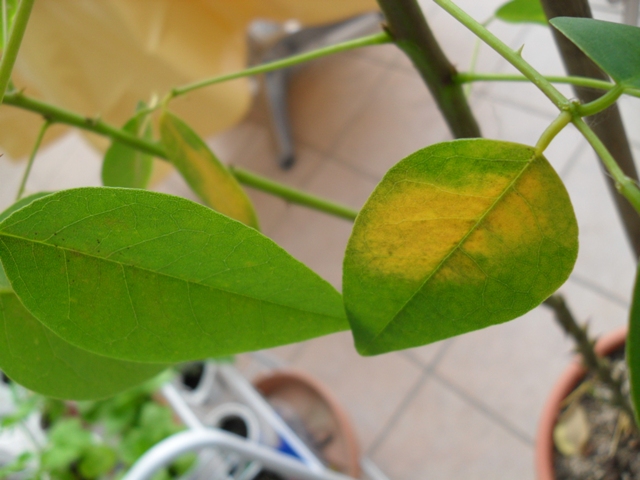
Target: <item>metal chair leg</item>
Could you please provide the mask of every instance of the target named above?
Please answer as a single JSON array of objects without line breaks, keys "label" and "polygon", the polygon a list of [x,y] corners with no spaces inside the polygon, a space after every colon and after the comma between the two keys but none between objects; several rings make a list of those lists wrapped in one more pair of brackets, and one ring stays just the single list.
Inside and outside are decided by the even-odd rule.
[{"label": "metal chair leg", "polygon": [[[334,24],[302,29],[283,37],[260,55],[259,63],[271,61],[350,39],[379,30],[383,15],[377,12],[362,15]],[[278,149],[278,163],[284,170],[289,168],[295,163],[295,155],[288,112],[287,94],[289,81],[293,69],[286,69],[265,74],[265,93],[269,107],[270,115]]]},{"label": "metal chair leg", "polygon": [[288,110],[287,94],[290,75],[291,72],[287,70],[279,70],[265,74],[264,83],[266,96],[272,125],[278,150],[278,163],[282,169],[286,170],[292,167],[295,160],[295,156]]}]

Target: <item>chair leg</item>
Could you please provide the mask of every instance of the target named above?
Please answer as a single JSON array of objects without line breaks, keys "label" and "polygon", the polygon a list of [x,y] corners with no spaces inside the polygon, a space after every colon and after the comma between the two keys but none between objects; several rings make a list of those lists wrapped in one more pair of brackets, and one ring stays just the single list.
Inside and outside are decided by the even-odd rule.
[{"label": "chair leg", "polygon": [[[380,13],[374,12],[357,16],[335,24],[306,28],[286,36],[280,40],[261,55],[261,62],[272,61],[313,49],[351,39],[379,30],[382,17]],[[290,169],[295,161],[295,155],[288,112],[287,93],[289,81],[293,68],[271,72],[265,74],[265,91],[274,133],[278,150],[278,162],[282,169]]]},{"label": "chair leg", "polygon": [[631,25],[637,26],[639,18],[639,8],[640,0],[626,0],[624,7],[623,19],[624,23]]},{"label": "chair leg", "polygon": [[281,168],[286,170],[292,167],[295,161],[295,155],[292,138],[288,109],[287,95],[290,73],[287,69],[270,72],[265,74],[264,82],[267,101],[273,129],[278,149],[278,163]]}]

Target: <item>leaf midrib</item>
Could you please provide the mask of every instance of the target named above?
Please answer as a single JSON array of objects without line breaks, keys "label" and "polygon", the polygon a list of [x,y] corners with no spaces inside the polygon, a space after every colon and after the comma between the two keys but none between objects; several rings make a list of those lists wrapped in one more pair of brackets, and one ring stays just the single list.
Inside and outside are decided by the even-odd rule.
[{"label": "leaf midrib", "polygon": [[189,280],[165,273],[159,272],[143,267],[135,265],[131,265],[121,262],[83,252],[66,247],[50,244],[42,241],[30,239],[0,231],[0,239],[3,237],[10,237],[26,243],[31,243],[43,245],[50,248],[60,249],[64,251],[79,254],[83,256],[118,265],[135,269],[157,275],[181,281],[186,283],[190,283],[205,287],[228,294],[252,300],[287,308],[293,310],[325,317],[339,319],[344,318],[327,314],[299,308],[279,303],[269,300],[261,299],[244,294],[228,290],[196,281]]},{"label": "leaf midrib", "polygon": [[494,208],[514,186],[517,181],[537,158],[533,151],[531,158],[525,162],[525,166],[505,188],[501,194],[496,199],[487,209],[484,214],[480,217],[476,223],[449,252],[445,255],[441,261],[433,270],[410,297],[403,304],[398,310],[384,325],[367,344],[372,345],[381,334],[396,320],[398,316],[424,287],[441,268],[450,257],[463,245],[466,240],[478,227],[484,220],[488,214],[492,212]]}]

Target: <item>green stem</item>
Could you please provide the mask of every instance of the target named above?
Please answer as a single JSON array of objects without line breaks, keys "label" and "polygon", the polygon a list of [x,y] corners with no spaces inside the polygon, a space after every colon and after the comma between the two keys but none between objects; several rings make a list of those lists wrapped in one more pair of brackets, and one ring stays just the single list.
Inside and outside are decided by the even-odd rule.
[{"label": "green stem", "polygon": [[[640,180],[622,118],[617,105],[612,105],[609,109],[587,119],[593,130],[616,160],[618,164],[628,177],[636,181]],[[557,29],[550,29],[568,75],[593,78],[599,80],[610,81],[609,77],[580,49]],[[635,258],[640,257],[640,218],[635,209],[617,190],[615,183],[609,175],[605,175],[607,186],[612,192],[615,204],[624,226],[626,235],[634,251]],[[588,0],[539,0],[548,20],[558,17],[593,18]],[[602,94],[598,90],[577,86],[573,86],[574,94],[582,103],[587,103],[597,99]]]},{"label": "green stem", "polygon": [[[471,71],[469,72],[461,72],[456,75],[455,80],[460,84],[482,81],[526,82],[529,82],[529,79],[523,75],[513,74],[496,74],[478,73]],[[594,88],[604,90],[610,90],[616,85],[610,82],[583,77],[569,76],[543,76],[546,80],[552,83],[561,83]]]},{"label": "green stem", "polygon": [[639,98],[640,98],[640,89],[629,87],[625,87],[623,93],[625,94]]},{"label": "green stem", "polygon": [[559,109],[563,110],[567,108],[569,104],[568,100],[557,89],[526,61],[522,57],[519,52],[513,50],[505,44],[482,25],[461,9],[450,0],[433,0],[439,5],[486,43],[510,63],[543,92]]},{"label": "green stem", "polygon": [[[469,67],[469,73],[474,73],[476,68],[479,57],[480,49],[482,42],[480,38],[476,37]],[[471,90],[472,86],[470,82],[467,82],[470,84],[464,86],[464,91],[467,98],[471,94]],[[482,25],[488,27],[489,25],[496,17],[493,15],[487,19]],[[454,82],[459,83],[465,83],[463,82],[458,82],[457,78],[460,74],[456,73],[453,78]]]},{"label": "green stem", "polygon": [[[166,152],[161,144],[143,139],[122,130],[99,119],[92,119],[50,104],[26,96],[19,92],[6,94],[4,100],[5,104],[20,108],[40,114],[51,123],[60,123],[65,124],[108,137],[112,140],[167,161]],[[231,170],[239,182],[282,198],[288,201],[306,206],[333,215],[354,219],[356,213],[347,207],[309,195],[305,193],[277,183],[265,178],[238,168]]]},{"label": "green stem", "polygon": [[[456,75],[454,80],[459,84],[463,84],[481,81],[516,82],[529,82],[528,78],[522,75],[514,74],[494,74],[478,73],[472,71],[468,72],[461,72]],[[593,79],[594,78],[575,76],[549,76],[545,75],[544,78],[551,83],[570,84],[576,86],[596,89],[601,90],[611,90],[617,85],[608,81]],[[628,87],[624,87],[621,93],[640,98],[640,89]]]},{"label": "green stem", "polygon": [[2,0],[2,34],[3,32],[2,44],[4,47],[7,43],[8,35],[8,21],[7,4],[7,0]]},{"label": "green stem", "polygon": [[379,33],[325,47],[289,57],[284,59],[266,63],[240,71],[211,78],[196,82],[180,87],[173,88],[169,94],[169,98],[174,98],[185,94],[194,90],[227,81],[249,76],[265,73],[276,70],[282,69],[329,55],[362,47],[389,43],[392,41],[389,35],[385,32]]},{"label": "green stem", "polygon": [[100,119],[83,116],[76,113],[27,96],[19,92],[7,93],[4,99],[4,104],[10,105],[42,115],[45,119],[55,123],[60,123],[72,126],[108,137],[123,144],[166,160],[166,155],[164,150],[160,144],[145,140],[109,124]]},{"label": "green stem", "polygon": [[536,156],[540,157],[553,139],[559,134],[562,129],[572,121],[572,114],[567,111],[562,111],[558,117],[548,126],[539,139],[536,145],[535,150]]},{"label": "green stem", "polygon": [[26,167],[19,189],[16,197],[16,201],[20,200],[24,192],[27,180],[29,176],[37,153],[39,149],[44,136],[51,123],[50,121],[45,121],[42,126],[37,137]]},{"label": "green stem", "polygon": [[582,117],[591,116],[596,114],[604,110],[614,104],[624,91],[624,87],[617,85],[616,86],[603,95],[598,98],[597,99],[585,104],[577,106],[576,113]]},{"label": "green stem", "polygon": [[[473,73],[476,67],[477,61],[479,56],[480,48],[483,42],[478,38],[476,37],[472,54],[471,62],[469,67],[470,73]],[[468,84],[463,85],[463,90],[466,96],[469,97],[472,90],[472,86],[471,82],[466,83]],[[465,82],[459,82],[458,79],[459,74],[454,74],[453,79],[454,83],[462,84]]]},{"label": "green stem", "polygon": [[32,8],[35,0],[21,0],[16,12],[10,36],[3,52],[2,58],[0,60],[0,103],[1,103],[10,80],[10,78],[27,25]]},{"label": "green stem", "polygon": [[572,122],[587,140],[600,158],[611,176],[615,181],[617,190],[631,203],[637,213],[640,214],[640,190],[635,182],[623,172],[615,160],[606,147],[591,128],[587,125],[583,119],[575,115]]},{"label": "green stem", "polygon": [[248,186],[260,189],[260,190],[271,193],[279,197],[294,203],[310,207],[349,220],[355,220],[358,212],[345,206],[299,191],[251,173],[246,171],[240,170],[234,167],[230,167],[231,171],[240,182]]}]

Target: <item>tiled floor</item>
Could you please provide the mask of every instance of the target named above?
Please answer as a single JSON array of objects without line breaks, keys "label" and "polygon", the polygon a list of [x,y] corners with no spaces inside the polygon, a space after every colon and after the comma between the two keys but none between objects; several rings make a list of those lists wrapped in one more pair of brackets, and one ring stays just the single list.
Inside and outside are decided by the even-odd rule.
[{"label": "tiled floor", "polygon": [[[371,358],[358,357],[347,332],[265,352],[266,356],[240,358],[239,363],[249,377],[274,362],[305,370],[327,384],[349,412],[359,434],[363,450],[391,479],[533,479],[533,448],[537,419],[546,395],[571,357],[571,346],[542,306],[517,320],[432,345]],[[315,61],[298,72],[291,87],[291,109],[298,161],[292,170],[284,172],[275,165],[275,152],[266,121],[264,106],[259,100],[245,122],[213,139],[211,143],[223,160],[358,209],[385,172],[399,160],[416,149],[451,137],[426,88],[407,60],[394,47],[384,46]],[[580,229],[580,255],[573,275],[561,289],[580,319],[589,321],[595,334],[625,324],[634,272],[634,258],[626,242],[595,157],[576,131],[568,127],[550,146],[547,156],[564,179],[575,207]],[[349,222],[286,203],[258,191],[249,191],[259,213],[264,233],[340,289],[343,252],[352,227]],[[554,115],[554,108],[532,86],[521,84],[477,84],[472,88],[471,104],[487,137],[533,144]],[[75,134],[45,150],[38,159],[28,187],[32,190],[98,184],[99,157]],[[545,74],[563,73],[549,30],[539,26],[516,26],[494,22],[491,29],[514,48],[525,45],[523,55]],[[436,34],[459,69],[464,70],[469,63],[475,39],[433,3],[421,1]],[[629,99],[621,104],[638,159],[640,155],[640,99]],[[480,48],[479,70],[509,72],[509,66],[487,47]],[[501,1],[459,1],[478,20],[486,20]],[[16,185],[24,166],[1,161],[3,184]],[[158,190],[191,196],[179,177],[171,175]],[[597,1],[594,10],[600,18],[614,18],[617,10],[604,0]],[[0,190],[1,205],[9,204],[15,192]],[[70,179],[63,171],[73,168],[76,174]],[[76,163],[79,155],[87,159],[83,166]]]}]

